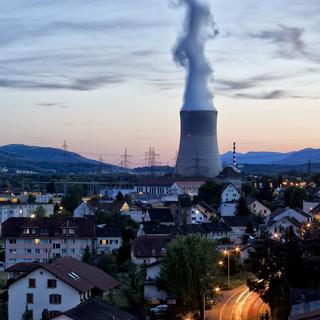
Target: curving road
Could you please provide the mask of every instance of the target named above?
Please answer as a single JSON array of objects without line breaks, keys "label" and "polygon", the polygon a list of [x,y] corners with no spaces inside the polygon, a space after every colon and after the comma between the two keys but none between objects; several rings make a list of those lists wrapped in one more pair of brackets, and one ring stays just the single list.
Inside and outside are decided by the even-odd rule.
[{"label": "curving road", "polygon": [[267,307],[256,293],[250,292],[247,286],[244,285],[233,290],[228,291],[224,291],[219,303],[213,306],[212,310],[206,310],[206,319],[209,320],[260,320],[260,314],[264,312],[267,308]]}]

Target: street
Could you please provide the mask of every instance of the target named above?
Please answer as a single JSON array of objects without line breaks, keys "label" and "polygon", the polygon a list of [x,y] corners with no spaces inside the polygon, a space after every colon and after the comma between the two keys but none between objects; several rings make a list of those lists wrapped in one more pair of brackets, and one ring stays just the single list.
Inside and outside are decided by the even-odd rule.
[{"label": "street", "polygon": [[244,285],[233,290],[228,291],[224,291],[219,303],[213,306],[212,310],[206,310],[206,319],[209,320],[260,320],[260,314],[266,311],[266,306],[255,292],[250,292],[247,286]]}]

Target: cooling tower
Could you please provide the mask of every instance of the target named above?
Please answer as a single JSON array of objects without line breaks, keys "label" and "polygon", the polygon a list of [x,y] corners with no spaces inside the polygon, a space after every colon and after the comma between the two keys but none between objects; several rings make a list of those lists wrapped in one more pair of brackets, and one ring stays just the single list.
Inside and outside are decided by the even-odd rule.
[{"label": "cooling tower", "polygon": [[180,110],[180,117],[181,126],[180,135],[180,142],[178,155],[176,165],[176,174],[183,177],[216,177],[222,169],[219,154],[217,136],[217,110]]}]

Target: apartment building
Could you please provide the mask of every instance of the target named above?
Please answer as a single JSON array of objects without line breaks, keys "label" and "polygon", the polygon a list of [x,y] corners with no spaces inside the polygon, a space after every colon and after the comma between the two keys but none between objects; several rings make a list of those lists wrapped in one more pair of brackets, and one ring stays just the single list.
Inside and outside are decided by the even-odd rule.
[{"label": "apartment building", "polygon": [[68,218],[54,217],[34,218],[14,217],[6,220],[2,225],[2,234],[5,244],[5,264],[6,268],[20,262],[33,262],[44,263],[53,258],[65,256],[70,256],[80,260],[86,247],[91,249],[95,247],[95,225],[91,220],[84,218]]}]

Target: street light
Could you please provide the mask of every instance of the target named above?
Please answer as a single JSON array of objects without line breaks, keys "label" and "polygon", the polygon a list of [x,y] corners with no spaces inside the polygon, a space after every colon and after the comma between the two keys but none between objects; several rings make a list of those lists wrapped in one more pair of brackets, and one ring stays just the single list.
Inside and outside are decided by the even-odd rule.
[{"label": "street light", "polygon": [[229,290],[230,286],[230,254],[228,250],[224,250],[223,254],[226,256],[227,256],[228,261],[228,265],[226,266],[228,266],[227,271],[228,275],[227,280],[227,286]]}]

